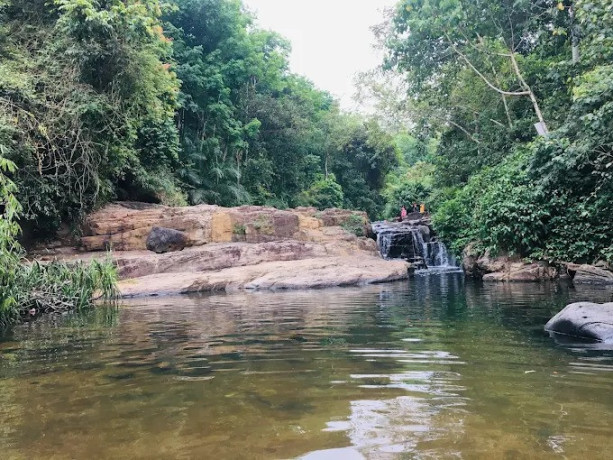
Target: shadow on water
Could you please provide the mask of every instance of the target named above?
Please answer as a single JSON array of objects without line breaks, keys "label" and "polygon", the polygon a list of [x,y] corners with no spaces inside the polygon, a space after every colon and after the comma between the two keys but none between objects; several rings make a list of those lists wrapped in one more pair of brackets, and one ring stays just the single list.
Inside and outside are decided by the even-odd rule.
[{"label": "shadow on water", "polygon": [[577,300],[609,301],[611,290],[558,284],[484,284],[465,281],[461,274],[438,274],[387,285],[302,292],[260,293],[147,299],[130,302],[117,311],[101,308],[88,315],[58,318],[17,328],[0,342],[0,441],[8,458],[295,458],[488,458],[607,458],[613,427],[613,351],[556,342],[543,331],[543,324],[566,304]]}]

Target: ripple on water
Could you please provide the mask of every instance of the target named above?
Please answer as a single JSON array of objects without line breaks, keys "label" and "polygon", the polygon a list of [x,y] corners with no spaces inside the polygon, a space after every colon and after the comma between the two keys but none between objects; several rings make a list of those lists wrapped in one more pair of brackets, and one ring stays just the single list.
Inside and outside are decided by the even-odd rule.
[{"label": "ripple on water", "polygon": [[542,324],[567,303],[577,300],[605,301],[611,291],[550,285],[485,285],[466,282],[457,274],[443,274],[390,285],[302,292],[260,293],[135,300],[117,311],[98,311],[74,321],[69,318],[20,327],[0,345],[0,441],[8,458],[147,458],[163,456],[174,458],[330,458],[489,458],[498,456],[550,458],[607,458],[613,433],[613,351],[587,344],[559,344],[542,332]]}]

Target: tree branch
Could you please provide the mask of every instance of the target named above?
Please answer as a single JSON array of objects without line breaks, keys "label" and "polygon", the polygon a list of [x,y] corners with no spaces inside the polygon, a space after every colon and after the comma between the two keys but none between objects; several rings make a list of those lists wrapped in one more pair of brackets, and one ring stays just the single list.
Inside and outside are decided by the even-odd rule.
[{"label": "tree branch", "polygon": [[524,96],[532,94],[530,91],[506,91],[499,88],[490,82],[485,75],[482,74],[472,63],[455,45],[451,40],[447,34],[446,37],[450,44],[452,48],[467,64],[486,84],[488,86],[495,91],[503,95],[510,96]]}]

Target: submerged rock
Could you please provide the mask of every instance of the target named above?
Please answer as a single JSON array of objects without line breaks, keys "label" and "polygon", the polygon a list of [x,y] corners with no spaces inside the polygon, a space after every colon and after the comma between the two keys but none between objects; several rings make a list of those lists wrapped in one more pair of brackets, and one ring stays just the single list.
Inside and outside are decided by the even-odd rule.
[{"label": "submerged rock", "polygon": [[174,251],[181,251],[187,246],[189,241],[187,236],[184,232],[164,227],[153,227],[147,238],[146,243],[147,250],[155,252],[159,254]]},{"label": "submerged rock", "polygon": [[570,304],[548,321],[544,329],[549,332],[577,338],[602,342],[607,343],[613,343],[613,303],[598,304],[587,302],[579,302]]}]

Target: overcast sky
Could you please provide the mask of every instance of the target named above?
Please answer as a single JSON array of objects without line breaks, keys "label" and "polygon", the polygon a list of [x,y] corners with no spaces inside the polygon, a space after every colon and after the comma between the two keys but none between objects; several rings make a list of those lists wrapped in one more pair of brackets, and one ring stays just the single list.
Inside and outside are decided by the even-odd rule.
[{"label": "overcast sky", "polygon": [[257,15],[260,28],[277,31],[292,42],[292,51],[290,65],[293,72],[304,75],[315,83],[319,88],[329,91],[340,99],[343,108],[350,109],[355,105],[351,99],[354,93],[353,79],[356,73],[368,70],[378,65],[381,61],[381,56],[372,48],[375,41],[371,27],[383,21],[383,8],[393,6],[397,0],[243,0],[245,5]]}]

